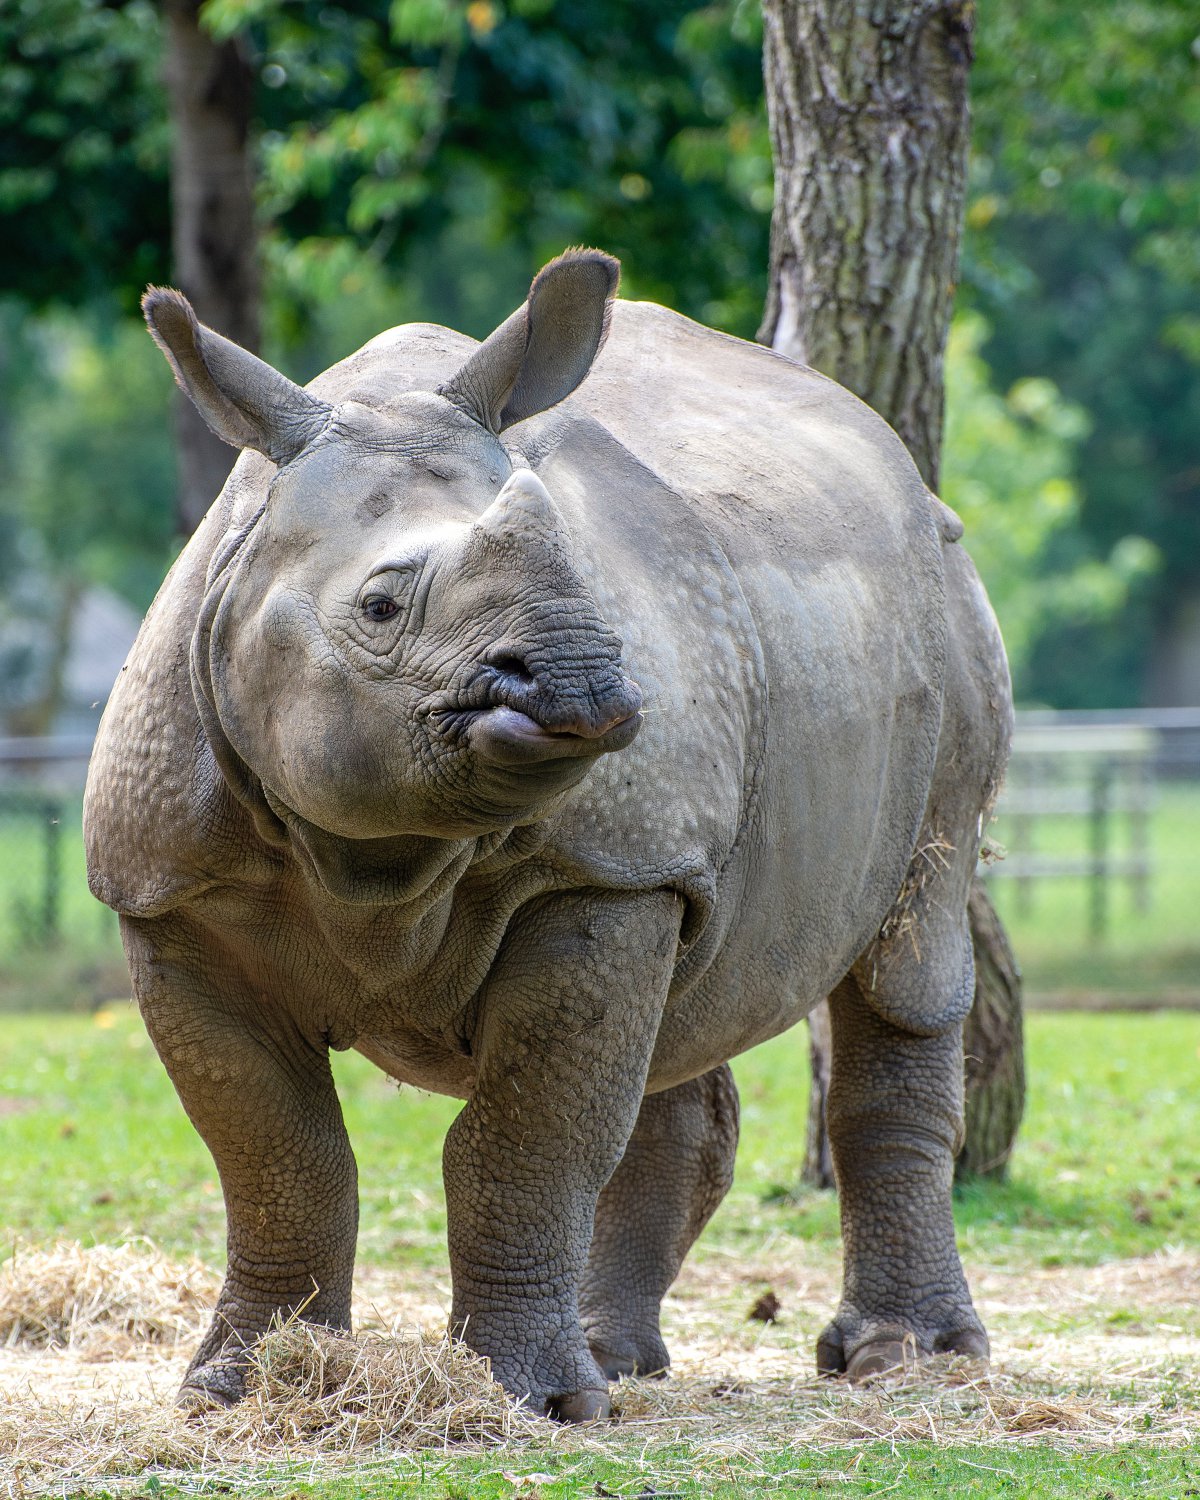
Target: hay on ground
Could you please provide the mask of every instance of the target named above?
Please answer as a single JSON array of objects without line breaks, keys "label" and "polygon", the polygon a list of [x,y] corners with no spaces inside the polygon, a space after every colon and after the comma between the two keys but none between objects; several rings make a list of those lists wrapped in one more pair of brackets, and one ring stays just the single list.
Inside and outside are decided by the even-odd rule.
[{"label": "hay on ground", "polygon": [[499,1443],[553,1433],[552,1425],[513,1404],[492,1377],[487,1361],[443,1335],[365,1333],[353,1336],[294,1321],[268,1332],[251,1356],[246,1399],[232,1408],[191,1413],[157,1402],[148,1406],[116,1401],[44,1399],[35,1390],[11,1396],[0,1416],[0,1478],[11,1474],[27,1485],[67,1474],[77,1478],[141,1474],[149,1469],[187,1470],[212,1463],[332,1459]]},{"label": "hay on ground", "polygon": [[493,1442],[528,1432],[537,1419],[513,1404],[492,1376],[489,1363],[459,1342],[416,1330],[403,1334],[369,1331],[350,1336],[294,1320],[268,1334],[253,1353],[244,1403],[203,1419],[209,1432],[255,1452],[301,1444],[326,1453],[391,1446],[412,1449]]},{"label": "hay on ground", "polygon": [[[170,1263],[149,1245],[23,1253],[0,1270],[0,1392],[0,1496],[29,1496],[84,1482],[163,1472],[227,1476],[240,1493],[257,1474],[278,1476],[286,1466],[395,1465],[405,1454],[513,1445],[527,1456],[551,1443],[560,1451],[651,1455],[660,1479],[669,1453],[686,1452],[691,1461],[737,1458],[751,1466],[784,1450],[885,1440],[1096,1448],[1135,1440],[1193,1444],[1200,1419],[1193,1371],[1200,1369],[1200,1336],[1171,1325],[1170,1333],[1117,1337],[1105,1319],[1112,1290],[1125,1302],[1153,1289],[1159,1312],[1186,1306],[1200,1281],[1200,1257],[1179,1251],[1111,1267],[986,1275],[1004,1304],[991,1374],[947,1357],[859,1387],[807,1376],[819,1311],[802,1305],[835,1293],[835,1262],[795,1270],[799,1246],[773,1238],[753,1264],[717,1256],[689,1268],[666,1314],[678,1372],[668,1381],[634,1380],[614,1388],[617,1423],[564,1431],[514,1405],[491,1379],[486,1361],[440,1335],[409,1331],[413,1323],[441,1315],[428,1290],[415,1299],[397,1278],[373,1271],[360,1286],[383,1324],[352,1337],[294,1321],[269,1333],[252,1356],[244,1403],[191,1417],[171,1405],[191,1344],[205,1321],[217,1279],[198,1266]],[[746,1287],[752,1283],[783,1287],[789,1313],[773,1324],[744,1322]],[[1043,1331],[1045,1306],[1073,1314],[1058,1332]],[[1041,1320],[1034,1336],[1022,1318],[1027,1311]]]},{"label": "hay on ground", "polygon": [[43,1251],[16,1250],[0,1268],[0,1347],[60,1348],[83,1345],[104,1357],[119,1357],[146,1343],[169,1347],[194,1338],[215,1304],[219,1280],[196,1259],[180,1262],[167,1258],[149,1241],[112,1246],[85,1247],[68,1242]]}]

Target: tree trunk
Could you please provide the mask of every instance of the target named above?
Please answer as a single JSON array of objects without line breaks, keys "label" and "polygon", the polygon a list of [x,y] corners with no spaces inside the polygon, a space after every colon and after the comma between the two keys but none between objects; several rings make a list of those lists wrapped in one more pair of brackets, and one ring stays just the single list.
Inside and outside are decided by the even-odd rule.
[{"label": "tree trunk", "polygon": [[[199,25],[200,0],[162,0],[165,25],[165,74],[172,127],[172,240],[176,283],[192,302],[201,320],[251,350],[258,348],[260,288],[253,168],[249,147],[253,100],[253,74],[240,39],[218,43]],[[195,529],[224,482],[237,454],[212,434],[189,401],[179,397],[176,422],[179,483],[177,522],[185,536]]]},{"label": "tree trunk", "polygon": [[[760,340],[844,383],[888,420],[905,442],[927,484],[937,485],[943,413],[943,360],[954,292],[965,192],[969,120],[967,92],[974,20],[973,0],[764,0],[764,69],[776,175],[769,291]],[[969,906],[977,964],[975,1005],[963,1031],[968,1058],[965,1169],[1003,1173],[1024,1103],[1019,977],[1001,927],[978,881]],[[805,1175],[832,1183],[822,1113],[811,1113]],[[811,1023],[815,1096],[827,1071],[828,1018],[817,1013]]]},{"label": "tree trunk", "polygon": [[825,1124],[825,1114],[830,1086],[832,1051],[831,1021],[828,1003],[823,1001],[809,1016],[810,1062],[810,1084],[805,1161],[802,1170],[802,1179],[807,1185],[819,1188],[834,1188],[835,1181],[830,1141]]},{"label": "tree trunk", "polygon": [[956,1178],[1004,1175],[1021,1122],[1025,1093],[1020,973],[1003,928],[982,882],[975,880],[969,896],[969,911],[976,972],[975,1000],[964,1030],[967,1131],[955,1169]]}]

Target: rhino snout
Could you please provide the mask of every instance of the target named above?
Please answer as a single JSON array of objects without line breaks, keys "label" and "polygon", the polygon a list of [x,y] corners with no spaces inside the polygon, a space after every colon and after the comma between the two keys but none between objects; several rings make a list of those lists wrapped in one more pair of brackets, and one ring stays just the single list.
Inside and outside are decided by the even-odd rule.
[{"label": "rhino snout", "polygon": [[586,733],[547,729],[524,712],[502,705],[480,712],[473,721],[469,733],[470,748],[480,759],[500,766],[517,767],[545,762],[591,757],[625,748],[636,737],[641,725],[641,714],[636,710],[622,718],[612,720],[602,729],[588,728]]},{"label": "rhino snout", "polygon": [[491,651],[487,664],[493,674],[493,703],[474,718],[470,731],[471,749],[484,760],[503,765],[521,765],[547,760],[593,756],[623,748],[632,741],[641,726],[641,689],[619,669],[606,671],[599,680],[587,680],[578,686],[555,683],[555,673],[537,671],[526,655],[508,646]]}]

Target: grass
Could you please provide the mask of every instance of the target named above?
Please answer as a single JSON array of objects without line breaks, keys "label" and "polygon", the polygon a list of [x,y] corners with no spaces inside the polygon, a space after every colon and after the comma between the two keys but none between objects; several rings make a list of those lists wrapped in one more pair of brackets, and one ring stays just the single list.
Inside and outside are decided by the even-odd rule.
[{"label": "grass", "polygon": [[[1034,882],[1025,908],[1015,881],[1004,878],[1002,862],[989,886],[1021,965],[1029,996],[1115,993],[1139,999],[1177,992],[1200,1000],[1200,797],[1200,784],[1167,783],[1157,789],[1148,838],[1152,867],[1147,911],[1138,912],[1130,882],[1118,879],[1109,883],[1110,927],[1103,940],[1094,940],[1089,931],[1090,882],[1078,876]],[[1082,818],[1048,817],[1038,819],[1036,838],[1039,852],[1082,857],[1087,852],[1087,822]],[[1017,831],[1008,828],[1001,814],[990,831],[998,843],[1016,848]],[[1125,849],[1121,817],[1114,817],[1114,853]]]},{"label": "grass", "polygon": [[[273,1500],[486,1500],[572,1500],[607,1495],[637,1500],[742,1500],[765,1493],[872,1496],[888,1494],[900,1500],[998,1496],[1013,1500],[1115,1500],[1138,1496],[1151,1500],[1179,1500],[1200,1491],[1200,1457],[1172,1449],[1132,1446],[1112,1452],[1065,1454],[1047,1448],[977,1447],[948,1449],[933,1443],[912,1443],[899,1449],[885,1444],[778,1453],[759,1463],[735,1456],[699,1462],[686,1450],[669,1450],[639,1461],[539,1452],[534,1460],[509,1454],[494,1458],[416,1458],[389,1462],[385,1468],[315,1481],[295,1472],[264,1473],[249,1485],[238,1475],[237,1494],[269,1494]],[[150,1500],[230,1493],[229,1478],[222,1476],[183,1484],[167,1481],[139,1491]],[[114,1491],[92,1486],[66,1491],[78,1500],[98,1500]]]},{"label": "grass", "polygon": [[[1186,1011],[1144,1015],[1041,1013],[1029,1017],[1030,1107],[1009,1184],[969,1188],[955,1206],[961,1242],[981,1306],[1010,1361],[984,1402],[1008,1402],[1021,1420],[996,1427],[958,1410],[954,1391],[852,1395],[808,1380],[812,1339],[837,1294],[837,1211],[833,1196],[798,1190],[808,1076],[802,1030],[738,1059],[744,1125],[737,1180],[673,1295],[670,1338],[681,1360],[677,1379],[632,1393],[634,1420],[596,1433],[552,1434],[489,1451],[355,1460],[351,1469],[259,1460],[239,1467],[213,1459],[202,1471],[54,1486],[63,1495],[175,1496],[230,1493],[300,1499],[531,1500],[604,1495],[640,1497],[802,1494],[1076,1497],[1179,1496],[1200,1492],[1200,1453],[1179,1446],[1180,1412],[1200,1409],[1196,1362],[1159,1352],[1161,1339],[1200,1339],[1193,1270],[1171,1286],[1171,1262],[1137,1262],[1155,1281],[1138,1280],[1122,1259],[1200,1242],[1200,1021]],[[131,1006],[107,1006],[92,1016],[10,1015],[0,1058],[0,1196],[10,1239],[43,1246],[63,1238],[102,1245],[145,1234],[180,1260],[194,1253],[214,1269],[223,1261],[223,1215],[213,1165],[179,1105]],[[368,1289],[401,1286],[424,1307],[445,1305],[448,1282],[439,1168],[441,1137],[459,1105],[392,1086],[360,1057],[339,1055],[335,1068],[360,1166],[363,1207],[359,1250]],[[768,1326],[745,1322],[749,1305],[768,1284],[782,1294],[783,1322]],[[734,1396],[715,1400],[712,1368],[735,1373]],[[1029,1373],[1011,1375],[1013,1351],[1024,1351]]]},{"label": "grass", "polygon": [[[1188,1011],[1142,1015],[1038,1013],[1028,1020],[1029,1105],[1008,1183],[971,1186],[960,1193],[957,1220],[965,1253],[1012,1265],[1088,1264],[1150,1252],[1164,1243],[1200,1243],[1200,1021]],[[0,1191],[11,1236],[38,1244],[65,1237],[95,1244],[146,1234],[165,1249],[221,1263],[224,1213],[212,1160],[185,1116],[131,1005],[105,1007],[92,1017],[8,1016],[0,1072]],[[360,1255],[366,1264],[402,1264],[445,1275],[444,1208],[440,1179],[441,1141],[459,1106],[455,1101],[395,1087],[363,1058],[338,1054],[335,1066],[347,1124],[359,1159],[362,1202]],[[798,1187],[808,1090],[804,1032],[800,1028],[736,1060],[743,1105],[743,1136],[735,1187],[701,1244],[705,1252],[727,1253],[776,1230],[825,1245],[837,1240],[836,1200]]]}]

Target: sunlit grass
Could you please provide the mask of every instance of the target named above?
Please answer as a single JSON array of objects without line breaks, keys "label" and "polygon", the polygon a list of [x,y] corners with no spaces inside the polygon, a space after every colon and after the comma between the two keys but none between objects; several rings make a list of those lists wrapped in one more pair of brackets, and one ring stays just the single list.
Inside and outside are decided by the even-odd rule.
[{"label": "sunlit grass", "polygon": [[[1010,1264],[1090,1263],[1200,1241],[1200,1016],[1175,1012],[1146,1015],[1034,1014],[1028,1022],[1029,1107],[1008,1183],[971,1186],[958,1195],[959,1236],[969,1255]],[[169,1251],[195,1252],[216,1265],[223,1256],[223,1207],[212,1160],[186,1117],[132,1007],[107,1007],[92,1018],[40,1015],[7,1017],[0,1073],[0,1186],[8,1235],[40,1244],[61,1236],[92,1244],[145,1233]],[[445,1210],[440,1178],[441,1142],[459,1103],[395,1086],[358,1055],[338,1055],[335,1068],[347,1124],[359,1159],[361,1200],[360,1259],[445,1275]],[[806,1040],[802,1027],[736,1060],[744,1114],[735,1186],[700,1247],[728,1251],[779,1228],[832,1249],[837,1239],[837,1200],[799,1187],[807,1096]]]}]

